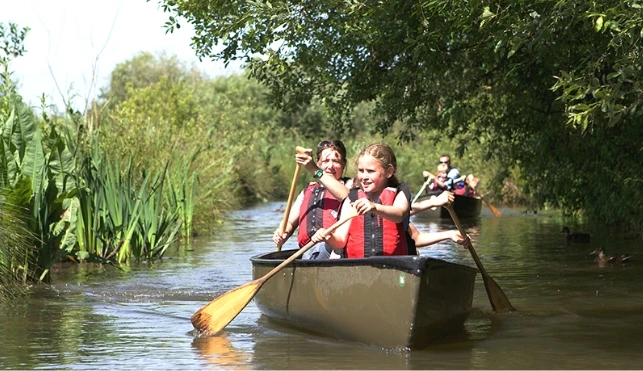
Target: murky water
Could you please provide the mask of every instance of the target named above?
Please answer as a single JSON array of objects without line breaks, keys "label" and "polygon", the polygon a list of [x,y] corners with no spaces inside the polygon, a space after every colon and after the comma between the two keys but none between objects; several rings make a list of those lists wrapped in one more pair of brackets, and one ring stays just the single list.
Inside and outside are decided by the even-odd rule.
[{"label": "murky water", "polygon": [[[232,214],[229,228],[216,237],[195,242],[193,251],[171,250],[162,262],[121,269],[70,264],[59,268],[53,274],[54,285],[35,287],[34,295],[0,312],[0,369],[415,369],[640,369],[643,344],[643,244],[640,239],[626,239],[616,232],[548,215],[522,215],[519,210],[501,208],[505,215],[497,219],[486,208],[481,218],[464,222],[484,266],[519,311],[515,313],[496,315],[491,310],[482,279],[478,274],[472,314],[462,330],[420,351],[382,349],[318,336],[276,324],[262,316],[252,301],[219,337],[195,338],[190,320],[193,313],[218,295],[252,280],[249,256],[275,249],[270,236],[283,216],[277,209],[284,203],[273,203]],[[422,254],[472,266],[476,265],[466,250],[451,243],[444,243],[420,250]],[[589,252],[602,245],[608,254],[625,253],[632,255],[631,263],[625,266],[597,266]],[[568,225],[572,231],[584,230],[595,234],[591,243],[565,246],[561,232],[562,225]],[[447,221],[415,220],[420,230],[429,231],[455,227]],[[289,241],[283,249],[294,247],[294,241]]]}]

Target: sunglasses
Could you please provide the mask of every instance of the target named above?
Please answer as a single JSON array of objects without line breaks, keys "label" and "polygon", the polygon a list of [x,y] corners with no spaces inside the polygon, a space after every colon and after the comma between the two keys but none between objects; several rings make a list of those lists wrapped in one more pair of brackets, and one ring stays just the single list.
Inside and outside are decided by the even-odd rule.
[{"label": "sunglasses", "polygon": [[440,160],[439,163],[442,164],[443,163],[448,164],[451,162],[447,160],[448,161],[444,161]]},{"label": "sunglasses", "polygon": [[339,148],[345,151],[345,148],[343,142],[338,140],[324,140],[318,143],[318,149],[333,148]]}]

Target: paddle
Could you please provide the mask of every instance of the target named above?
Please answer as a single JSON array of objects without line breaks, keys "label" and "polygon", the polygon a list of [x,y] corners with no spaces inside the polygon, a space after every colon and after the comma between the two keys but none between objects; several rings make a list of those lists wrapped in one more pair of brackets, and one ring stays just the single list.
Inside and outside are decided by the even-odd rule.
[{"label": "paddle", "polygon": [[421,188],[418,192],[414,198],[411,203],[412,204],[416,202],[431,180],[426,180],[428,181],[424,182]]},{"label": "paddle", "polygon": [[[245,307],[266,281],[304,253],[317,243],[311,241],[262,277],[227,292],[221,295],[200,309],[192,315],[191,321],[195,329],[203,333],[214,335],[218,333],[230,323]],[[343,215],[342,218],[327,229],[326,235],[328,235],[345,223],[358,215],[357,211],[352,207],[347,215]]]},{"label": "paddle", "polygon": [[[301,167],[301,165],[297,164],[295,172],[292,181],[286,208],[283,219],[280,225],[279,230],[279,234],[282,235],[285,231],[292,206],[294,199],[295,192],[298,179]],[[297,154],[302,154],[306,152],[305,148],[298,146],[297,145],[296,150]],[[282,244],[277,244],[277,251],[281,251]]]},{"label": "paddle", "polygon": [[[488,274],[484,268],[473,246],[470,241],[468,248],[475,262],[478,269],[481,273],[485,286],[492,308],[496,312],[511,312],[516,310],[511,304],[505,294],[499,286]],[[466,236],[466,233],[451,204],[448,204],[444,206],[449,212],[459,231],[462,236]]]},{"label": "paddle", "polygon": [[476,184],[472,184],[468,176],[466,180],[466,181],[469,186],[474,192],[474,193],[478,195],[488,207],[492,212],[497,217],[502,215],[502,212],[489,203],[484,197],[484,196],[477,192],[476,187],[477,181]]}]

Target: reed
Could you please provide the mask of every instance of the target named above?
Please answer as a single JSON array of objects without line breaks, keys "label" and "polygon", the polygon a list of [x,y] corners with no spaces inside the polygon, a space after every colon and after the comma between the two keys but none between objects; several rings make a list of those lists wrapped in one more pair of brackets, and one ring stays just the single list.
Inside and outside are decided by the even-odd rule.
[{"label": "reed", "polygon": [[9,189],[5,188],[0,194],[0,306],[9,302],[14,298],[28,293],[27,284],[34,266],[35,257],[33,254],[32,243],[34,239],[27,229],[23,219],[25,212],[12,202],[13,195]]}]

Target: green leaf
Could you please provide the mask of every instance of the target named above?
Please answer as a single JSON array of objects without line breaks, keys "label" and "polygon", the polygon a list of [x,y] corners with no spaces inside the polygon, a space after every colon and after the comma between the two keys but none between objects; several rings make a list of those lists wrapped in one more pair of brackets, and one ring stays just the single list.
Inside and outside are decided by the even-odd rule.
[{"label": "green leaf", "polygon": [[595,24],[595,29],[597,32],[602,30],[603,24],[603,18],[604,17],[600,16],[596,19]]}]

